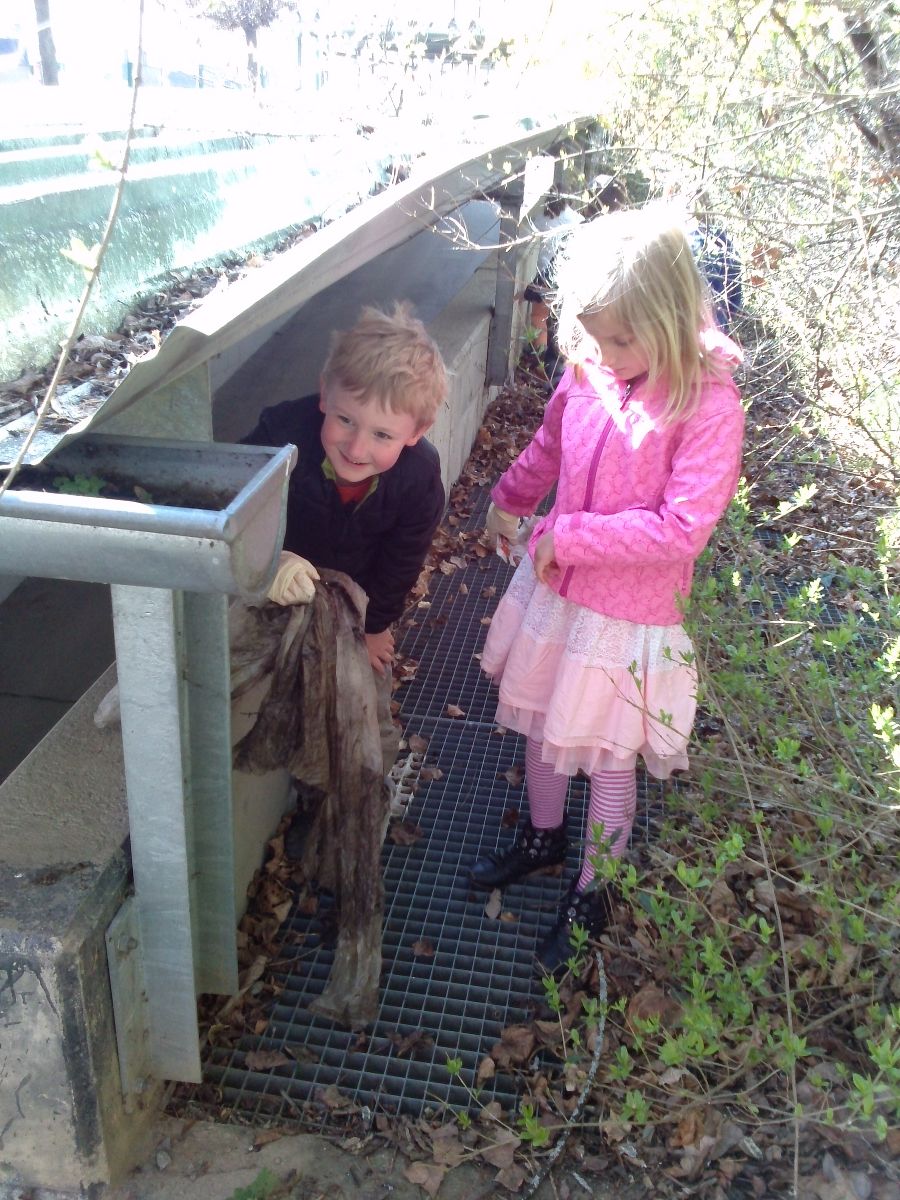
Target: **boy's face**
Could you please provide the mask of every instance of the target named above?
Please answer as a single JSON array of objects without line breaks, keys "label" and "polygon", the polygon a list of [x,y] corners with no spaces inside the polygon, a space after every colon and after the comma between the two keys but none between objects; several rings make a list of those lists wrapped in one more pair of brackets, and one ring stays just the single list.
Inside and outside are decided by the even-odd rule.
[{"label": "boy's face", "polygon": [[414,446],[426,431],[411,414],[396,412],[374,400],[362,403],[358,392],[351,392],[335,382],[322,383],[319,407],[325,417],[321,432],[322,445],[339,483],[354,484],[389,470],[396,462],[405,446]]}]

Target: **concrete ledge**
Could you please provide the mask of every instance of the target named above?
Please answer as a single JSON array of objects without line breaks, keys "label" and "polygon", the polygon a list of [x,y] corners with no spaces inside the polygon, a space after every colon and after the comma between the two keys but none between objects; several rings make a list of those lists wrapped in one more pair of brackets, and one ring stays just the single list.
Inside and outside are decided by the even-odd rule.
[{"label": "concrete ledge", "polygon": [[93,726],[92,712],[110,681],[108,673],[79,701],[0,788],[0,821],[6,831],[0,874],[0,1024],[3,1030],[4,1084],[0,1092],[0,1187],[62,1187],[78,1191],[120,1176],[140,1153],[161,1093],[161,1085],[150,1087],[138,1105],[127,1107],[121,1093],[104,938],[107,927],[126,895],[129,869],[123,846],[127,831],[120,750]]}]

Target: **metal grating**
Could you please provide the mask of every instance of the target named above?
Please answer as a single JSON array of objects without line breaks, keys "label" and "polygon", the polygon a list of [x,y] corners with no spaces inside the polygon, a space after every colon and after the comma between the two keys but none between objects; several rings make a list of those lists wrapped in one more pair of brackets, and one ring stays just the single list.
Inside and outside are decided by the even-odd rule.
[{"label": "metal grating", "polygon": [[[444,1103],[468,1108],[470,1097],[446,1070],[447,1057],[462,1057],[464,1082],[473,1087],[476,1067],[507,1025],[532,1018],[542,991],[532,969],[535,946],[552,923],[562,886],[558,878],[538,877],[504,892],[504,909],[513,919],[494,919],[485,915],[486,894],[469,892],[464,865],[482,848],[502,840],[500,825],[507,803],[521,803],[521,792],[497,778],[516,759],[512,740],[441,718],[421,724],[418,731],[429,740],[428,761],[440,766],[443,776],[420,790],[409,815],[424,833],[412,846],[386,846],[383,858],[386,904],[383,932],[383,973],[380,1012],[374,1025],[363,1038],[312,1015],[306,1006],[324,988],[333,955],[320,936],[320,920],[293,912],[284,928],[286,944],[303,934],[307,940],[287,951],[272,973],[283,989],[275,1001],[262,1037],[245,1039],[234,1053],[213,1050],[204,1074],[221,1089],[222,1102],[245,1112],[290,1118],[316,1097],[317,1089],[336,1083],[342,1095],[374,1111],[419,1113]],[[270,1072],[249,1072],[244,1061],[247,1049],[283,1049],[286,1044],[299,1061]],[[482,1091],[482,1100],[497,1099],[506,1107],[516,1104],[516,1080],[498,1074]],[[433,953],[415,953],[426,940]]]},{"label": "metal grating", "polygon": [[[510,783],[504,773],[524,761],[524,745],[516,734],[497,735],[493,719],[494,697],[475,656],[486,632],[481,620],[493,611],[511,572],[495,555],[448,575],[436,574],[429,606],[418,608],[399,649],[420,664],[414,679],[400,691],[406,736],[417,734],[429,743],[424,762],[440,769],[441,778],[420,784],[407,816],[422,829],[422,837],[410,846],[385,845],[382,859],[385,889],[381,1007],[375,1024],[361,1036],[310,1013],[306,1005],[325,988],[333,952],[322,936],[322,916],[306,917],[296,907],[283,927],[283,953],[269,976],[281,986],[261,1036],[243,1038],[234,1050],[212,1047],[207,1053],[203,1077],[217,1091],[217,1106],[238,1111],[243,1119],[327,1120],[340,1114],[317,1102],[321,1090],[335,1084],[344,1098],[372,1111],[421,1113],[444,1104],[468,1107],[471,1097],[446,1069],[447,1057],[463,1058],[462,1081],[474,1088],[476,1068],[507,1025],[531,1019],[544,993],[533,968],[535,947],[553,924],[564,882],[558,877],[537,877],[505,890],[501,920],[485,915],[486,894],[469,889],[466,867],[477,854],[513,836],[501,828],[505,812],[525,807],[524,788]],[[480,1090],[482,1103],[495,1099],[507,1108],[517,1104],[517,1080],[499,1073]],[[272,1070],[252,1070],[247,1064],[247,1052],[285,1049],[295,1061]],[[571,784],[570,810],[574,829],[584,814],[586,782],[576,779]],[[466,711],[463,719],[446,716],[448,702]],[[567,867],[577,869],[577,849]]]}]

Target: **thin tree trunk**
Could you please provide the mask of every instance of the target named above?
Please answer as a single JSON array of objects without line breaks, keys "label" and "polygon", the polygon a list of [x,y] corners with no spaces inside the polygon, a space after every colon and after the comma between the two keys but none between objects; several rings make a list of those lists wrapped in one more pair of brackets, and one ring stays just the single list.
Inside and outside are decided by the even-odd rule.
[{"label": "thin tree trunk", "polygon": [[50,22],[49,0],[34,0],[34,4],[38,35],[38,44],[41,67],[41,82],[45,85],[58,85],[59,81],[58,72],[58,66]]},{"label": "thin tree trunk", "polygon": [[256,26],[243,26],[248,50],[247,71],[252,92],[256,93],[258,86],[257,34]]},{"label": "thin tree trunk", "polygon": [[878,115],[880,127],[877,132],[880,147],[890,159],[893,167],[900,163],[900,108],[896,95],[891,89],[896,82],[896,78],[888,67],[881,43],[864,10],[854,8],[844,16],[848,37],[857,55],[866,84],[872,92],[871,107]]}]

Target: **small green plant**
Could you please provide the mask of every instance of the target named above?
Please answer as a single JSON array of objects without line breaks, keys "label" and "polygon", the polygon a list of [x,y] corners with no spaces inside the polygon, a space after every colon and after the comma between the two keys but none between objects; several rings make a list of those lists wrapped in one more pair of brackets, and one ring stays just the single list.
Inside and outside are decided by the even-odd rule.
[{"label": "small green plant", "polygon": [[541,1124],[533,1107],[528,1104],[523,1104],[520,1109],[516,1127],[518,1135],[523,1141],[528,1143],[534,1148],[538,1148],[546,1144],[550,1137],[550,1133],[546,1126]]},{"label": "small green plant", "polygon": [[107,486],[107,482],[99,476],[78,474],[74,476],[58,476],[54,478],[53,483],[54,488],[61,493],[75,495],[100,497]]},{"label": "small green plant", "polygon": [[238,1188],[233,1192],[229,1200],[267,1200],[282,1188],[278,1178],[268,1168],[263,1168],[253,1182],[246,1187]]}]

